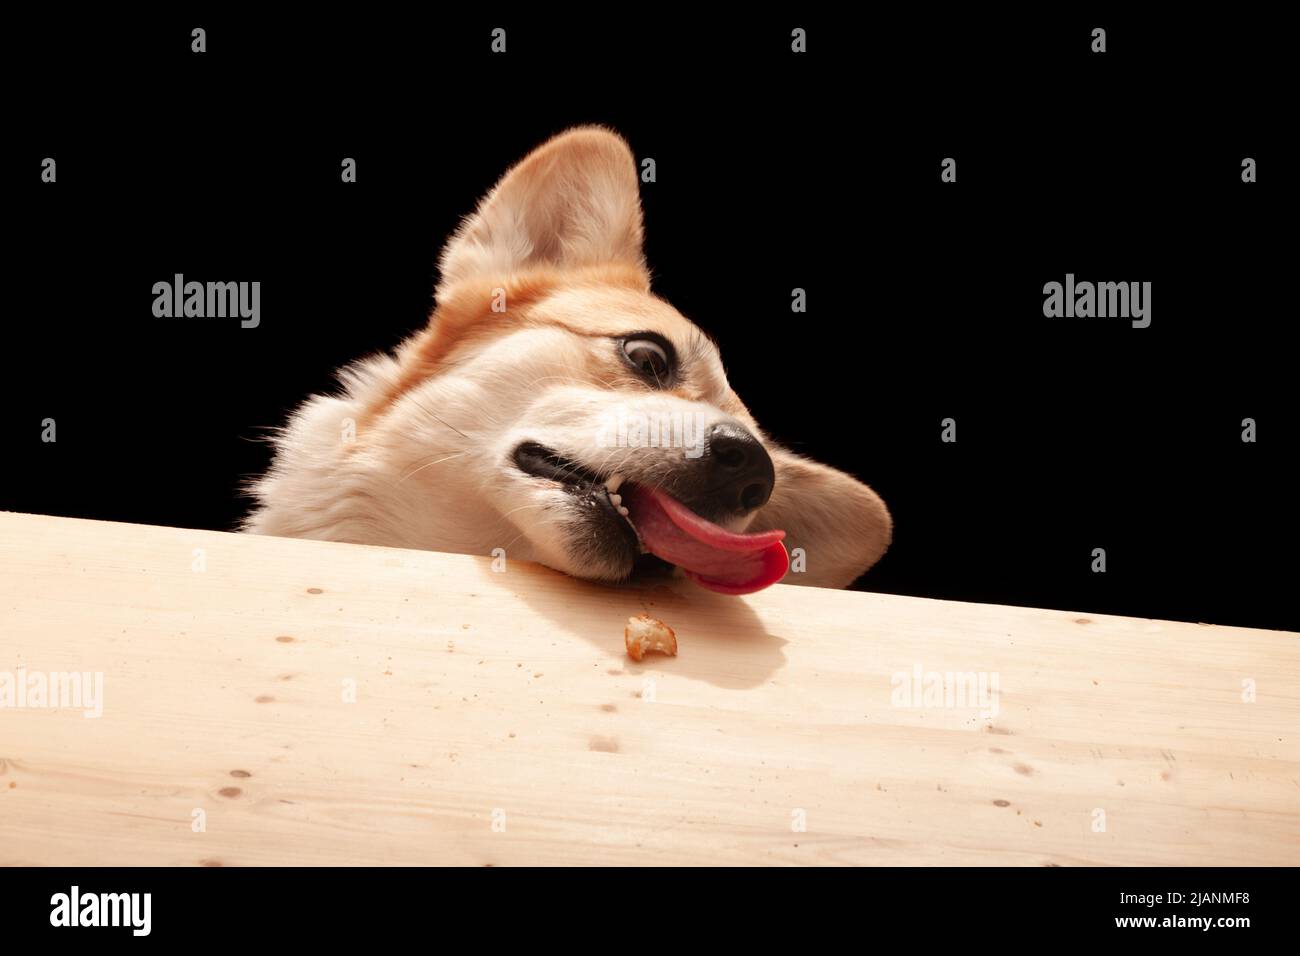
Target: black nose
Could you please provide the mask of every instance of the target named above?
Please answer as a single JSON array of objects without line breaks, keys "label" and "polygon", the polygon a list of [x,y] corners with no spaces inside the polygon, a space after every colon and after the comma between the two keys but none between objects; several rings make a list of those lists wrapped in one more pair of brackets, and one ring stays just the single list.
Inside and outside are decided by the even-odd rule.
[{"label": "black nose", "polygon": [[774,467],[770,457],[760,442],[744,428],[733,423],[720,423],[709,428],[705,434],[705,452],[703,458],[709,499],[717,508],[727,511],[748,511],[759,507],[767,502],[772,492],[775,480]]}]

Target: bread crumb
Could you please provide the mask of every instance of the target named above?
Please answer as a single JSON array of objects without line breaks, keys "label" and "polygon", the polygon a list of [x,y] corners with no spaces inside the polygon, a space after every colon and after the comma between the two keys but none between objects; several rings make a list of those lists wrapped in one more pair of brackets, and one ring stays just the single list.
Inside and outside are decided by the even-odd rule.
[{"label": "bread crumb", "polygon": [[675,632],[661,621],[642,613],[629,619],[625,629],[625,643],[628,655],[635,661],[641,661],[645,653],[652,651],[674,656],[678,653]]}]

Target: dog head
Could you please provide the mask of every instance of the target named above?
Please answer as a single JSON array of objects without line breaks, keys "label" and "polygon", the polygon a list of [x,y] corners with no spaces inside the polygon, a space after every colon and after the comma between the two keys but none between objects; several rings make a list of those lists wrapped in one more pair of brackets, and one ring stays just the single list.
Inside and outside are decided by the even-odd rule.
[{"label": "dog head", "polygon": [[[716,345],[673,307],[652,294],[642,251],[642,220],[635,161],[623,139],[601,128],[580,128],[553,138],[509,171],[448,243],[442,255],[436,307],[427,328],[406,342],[395,358],[372,360],[345,374],[347,396],[310,402],[285,431],[273,471],[254,489],[263,502],[251,529],[482,554],[534,560],[581,578],[614,581],[628,577],[648,553],[683,569],[703,586],[733,594],[755,590],[787,575],[786,547],[803,549],[807,569],[788,581],[844,587],[879,559],[889,542],[891,519],[878,496],[855,478],[773,446],[728,384]],[[312,445],[325,420],[343,413],[328,402],[343,401],[356,418],[356,440],[339,449],[334,439]],[[312,489],[295,481],[304,470],[317,472],[325,484]],[[297,493],[297,506],[279,506]]]}]

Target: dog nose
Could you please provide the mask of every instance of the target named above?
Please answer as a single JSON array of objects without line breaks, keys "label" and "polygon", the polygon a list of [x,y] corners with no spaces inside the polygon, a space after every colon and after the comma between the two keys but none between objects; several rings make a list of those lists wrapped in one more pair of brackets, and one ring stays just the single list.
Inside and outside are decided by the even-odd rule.
[{"label": "dog nose", "polygon": [[718,423],[707,429],[704,460],[708,473],[707,482],[711,496],[720,508],[733,511],[748,511],[759,507],[767,502],[772,492],[775,480],[774,466],[770,457],[760,442],[743,427],[730,423]]}]

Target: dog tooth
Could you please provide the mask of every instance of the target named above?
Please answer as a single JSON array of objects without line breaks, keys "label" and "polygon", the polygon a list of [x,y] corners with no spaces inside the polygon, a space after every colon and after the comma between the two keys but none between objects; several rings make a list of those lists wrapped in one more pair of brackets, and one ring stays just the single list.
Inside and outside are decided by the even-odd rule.
[{"label": "dog tooth", "polygon": [[616,507],[620,506],[622,501],[622,497],[618,494],[610,493],[609,498],[612,504]]},{"label": "dog tooth", "polygon": [[625,507],[619,505],[617,509],[621,516],[628,517],[629,515],[629,510]]},{"label": "dog tooth", "polygon": [[604,486],[611,495],[617,492],[621,486],[624,480],[623,476],[616,474],[607,479]]}]

